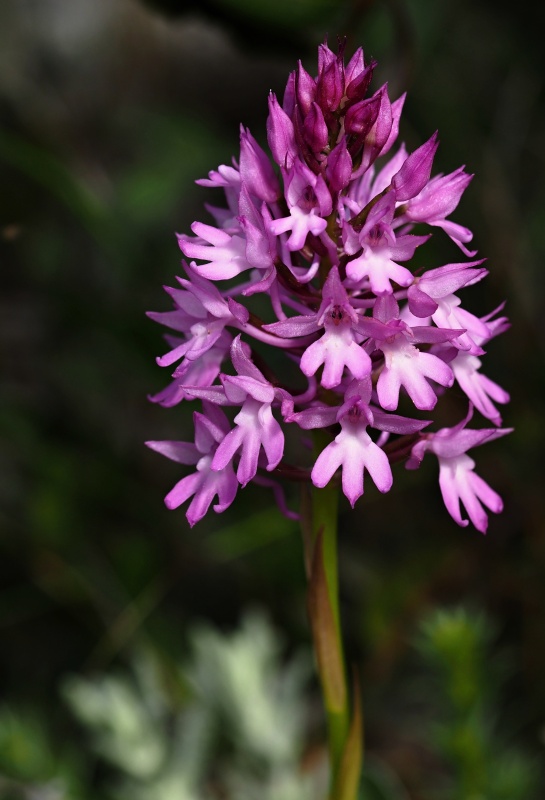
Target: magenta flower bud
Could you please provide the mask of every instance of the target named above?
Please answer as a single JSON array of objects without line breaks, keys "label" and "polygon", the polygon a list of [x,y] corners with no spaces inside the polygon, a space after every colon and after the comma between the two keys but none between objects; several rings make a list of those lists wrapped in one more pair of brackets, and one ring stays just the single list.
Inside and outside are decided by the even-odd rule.
[{"label": "magenta flower bud", "polygon": [[363,154],[361,164],[358,170],[358,174],[365,172],[369,167],[383,151],[390,140],[392,133],[393,119],[392,108],[387,91],[387,86],[385,83],[375,94],[371,99],[379,97],[380,103],[375,122],[365,137]]},{"label": "magenta flower bud", "polygon": [[357,79],[365,69],[363,48],[359,46],[348,63],[345,68],[345,82],[347,87],[352,81]]},{"label": "magenta flower bud", "polygon": [[397,139],[399,134],[399,127],[400,119],[406,96],[404,92],[397,100],[392,103],[390,107],[391,121],[390,131],[387,138],[380,151],[379,156],[383,156],[387,154],[394,143]]},{"label": "magenta flower bud", "polygon": [[304,117],[309,112],[316,95],[316,82],[305,69],[299,60],[297,72],[293,73],[295,80],[295,95],[297,103]]},{"label": "magenta flower bud", "polygon": [[406,201],[420,193],[429,180],[433,160],[438,146],[437,135],[436,131],[430,139],[411,154],[408,157],[399,171],[392,179],[392,187],[395,189],[397,201]]},{"label": "magenta flower bud", "polygon": [[341,140],[331,152],[328,156],[326,170],[326,177],[329,183],[329,186],[332,192],[338,192],[345,188],[350,181],[352,170],[352,159],[348,151],[346,144],[346,138],[344,135]]},{"label": "magenta flower bud", "polygon": [[328,145],[328,130],[321,108],[314,101],[303,123],[303,129],[304,137],[314,153],[319,153]]},{"label": "magenta flower bud", "polygon": [[326,41],[318,46],[318,74],[321,75],[329,65],[335,61],[337,57],[333,52],[328,46]]},{"label": "magenta flower bud", "polygon": [[267,137],[269,146],[276,162],[279,166],[288,168],[292,165],[296,152],[293,123],[286,113],[280,106],[275,95],[271,92],[269,96],[269,114],[267,122]]},{"label": "magenta flower bud", "polygon": [[345,117],[345,131],[350,134],[356,134],[363,139],[368,134],[376,120],[380,109],[381,100],[380,96],[375,96],[359,102],[351,106],[348,110]]},{"label": "magenta flower bud", "polygon": [[374,69],[376,65],[376,61],[371,61],[371,63],[356,77],[347,85],[345,94],[349,101],[356,103],[364,98],[369,88],[373,75]]},{"label": "magenta flower bud", "polygon": [[393,123],[393,118],[392,105],[389,99],[387,91],[387,85],[384,85],[377,93],[380,97],[381,102],[376,122],[373,130],[365,143],[369,144],[377,148],[379,153],[381,153],[388,141],[391,135]]},{"label": "magenta flower bud", "polygon": [[320,73],[317,82],[316,95],[316,99],[324,111],[335,111],[338,107],[342,98],[344,90],[344,73],[342,61],[336,58]]},{"label": "magenta flower bud", "polygon": [[240,171],[241,181],[249,192],[261,200],[270,203],[275,202],[280,195],[280,188],[277,176],[269,159],[263,150],[248,130],[241,126],[240,143]]},{"label": "magenta flower bud", "polygon": [[282,106],[285,112],[292,118],[295,109],[296,101],[296,74],[294,70],[289,76],[284,93]]}]

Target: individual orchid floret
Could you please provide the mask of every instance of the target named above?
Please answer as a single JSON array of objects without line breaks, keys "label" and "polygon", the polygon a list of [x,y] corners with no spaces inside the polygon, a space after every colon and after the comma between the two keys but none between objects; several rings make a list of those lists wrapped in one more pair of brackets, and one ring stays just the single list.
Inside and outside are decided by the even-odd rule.
[{"label": "individual orchid floret", "polygon": [[472,416],[473,410],[471,406],[467,417],[457,425],[451,428],[444,428],[433,434],[424,434],[422,439],[413,447],[411,460],[407,464],[408,469],[418,467],[426,451],[432,452],[438,457],[440,470],[439,483],[445,505],[452,518],[461,526],[468,526],[468,520],[462,517],[460,503],[464,506],[469,518],[476,529],[483,533],[487,530],[488,518],[483,506],[495,513],[500,513],[503,508],[503,503],[499,495],[479,476],[474,471],[475,463],[467,454],[467,450],[510,433],[513,429],[470,429],[466,427]]},{"label": "individual orchid floret", "polygon": [[392,226],[395,209],[395,192],[387,192],[371,209],[359,236],[359,242],[362,252],[346,264],[347,277],[352,285],[360,286],[366,278],[369,280],[371,291],[376,295],[390,294],[394,291],[391,282],[407,287],[413,282],[412,272],[396,262],[411,259],[416,248],[430,237],[407,234],[396,236]]},{"label": "individual orchid floret", "polygon": [[231,357],[238,376],[222,376],[222,382],[226,396],[231,402],[242,407],[235,419],[235,428],[229,432],[218,448],[211,469],[222,471],[231,462],[235,454],[240,451],[240,460],[237,471],[237,479],[244,486],[256,475],[260,451],[262,447],[267,457],[267,470],[271,471],[278,465],[282,457],[284,448],[284,437],[282,429],[272,413],[272,404],[278,397],[278,393],[257,368],[244,352],[239,336],[237,336],[231,348]]},{"label": "individual orchid floret", "polygon": [[183,234],[177,236],[180,249],[189,258],[207,262],[203,264],[194,264],[193,268],[196,273],[210,280],[228,280],[253,267],[246,259],[246,241],[240,230],[232,234],[227,231],[199,222],[194,222],[191,227],[196,237]]},{"label": "individual orchid floret", "polygon": [[341,425],[341,431],[336,437],[318,456],[311,473],[311,479],[315,486],[322,488],[329,483],[337,469],[342,468],[342,484],[343,492],[353,507],[356,501],[364,493],[364,472],[366,468],[380,492],[387,492],[391,488],[393,479],[390,465],[386,454],[371,438],[366,429],[374,420],[365,397],[354,393],[346,401],[337,414],[337,420]]},{"label": "individual orchid floret", "polygon": [[459,335],[460,331],[444,330],[427,326],[411,327],[399,318],[397,304],[391,295],[376,301],[375,310],[376,316],[373,320],[365,318],[360,321],[359,329],[374,339],[376,347],[383,352],[384,363],[379,376],[376,389],[380,405],[386,410],[394,410],[398,407],[400,388],[404,387],[417,409],[430,410],[435,407],[438,396],[428,381],[433,381],[444,387],[451,386],[454,381],[452,369],[440,358],[430,353],[419,350],[415,344],[444,343]]},{"label": "individual orchid floret", "polygon": [[218,471],[224,470],[238,453],[240,457],[237,472],[237,479],[244,486],[254,477],[257,471],[260,452],[263,447],[267,459],[266,468],[269,472],[277,467],[282,457],[284,448],[284,435],[280,425],[272,414],[272,405],[275,401],[280,403],[288,401],[288,392],[274,388],[247,355],[239,334],[231,345],[231,360],[237,372],[236,376],[222,374],[220,377],[222,386],[208,389],[188,388],[187,392],[194,397],[199,397],[220,405],[232,405],[240,407],[240,411],[234,419],[235,427],[229,431],[218,447],[213,460],[211,468]]},{"label": "individual orchid floret", "polygon": [[366,429],[372,427],[388,433],[413,434],[423,429],[430,423],[426,420],[417,420],[386,413],[371,405],[372,388],[370,377],[362,381],[352,381],[349,385],[342,405],[334,407],[319,404],[291,415],[287,421],[298,423],[304,430],[327,427],[339,422],[342,430],[332,443],[326,447],[318,457],[311,474],[313,483],[320,488],[327,484],[338,468],[342,466],[342,481],[343,491],[353,506],[363,491],[363,481],[364,469],[368,470],[380,491],[387,492],[392,484],[392,475],[387,456],[380,446],[372,441]]},{"label": "individual orchid floret", "polygon": [[225,414],[219,409],[205,402],[204,407],[205,415],[194,411],[195,443],[172,441],[147,441],[147,446],[172,460],[185,465],[196,465],[196,471],[178,482],[165,498],[165,504],[170,509],[176,508],[193,496],[193,498],[185,515],[191,527],[204,517],[216,496],[219,502],[212,507],[219,514],[230,506],[236,496],[238,485],[232,466],[228,463],[222,472],[211,470],[211,465],[218,443],[223,440],[229,429],[229,424]]},{"label": "individual orchid floret", "polygon": [[490,338],[490,330],[487,323],[462,307],[460,298],[454,294],[449,294],[441,298],[437,298],[438,308],[432,313],[432,318],[436,325],[443,328],[465,329],[454,341],[455,345],[473,355],[483,355],[481,343]]},{"label": "individual orchid floret", "polygon": [[[370,378],[362,380],[355,380],[350,382],[344,396],[344,403],[348,403],[347,409],[356,397],[368,407],[366,413],[371,426],[384,433],[392,433],[404,435],[418,433],[430,424],[430,420],[420,420],[385,412],[371,402],[372,394],[372,386]],[[336,423],[343,412],[343,404],[332,406],[316,400],[309,407],[297,412],[292,411],[284,416],[286,422],[296,422],[302,429],[307,430],[330,427]]]},{"label": "individual orchid floret", "polygon": [[425,318],[433,315],[438,309],[439,301],[452,296],[454,292],[466,286],[472,285],[480,281],[488,274],[488,270],[480,265],[484,263],[484,258],[476,261],[450,264],[434,269],[427,270],[421,277],[415,277],[413,284],[408,289],[408,302],[411,313],[417,317]]},{"label": "individual orchid floret", "polygon": [[[352,218],[349,224],[343,226],[343,238],[345,245],[346,253],[355,253],[359,248],[359,232],[354,229],[354,219],[359,216],[363,209],[371,210],[373,205],[379,201],[386,191],[390,189],[393,176],[398,173],[407,157],[406,149],[402,143],[394,156],[387,161],[377,172],[373,165],[359,178],[350,182],[347,192],[342,196],[342,201],[348,209]],[[397,222],[396,217],[392,215],[392,228]],[[389,198],[387,206],[390,213],[391,198]]]},{"label": "individual orchid floret", "polygon": [[248,310],[231,298],[225,299],[213,284],[199,276],[195,271],[195,264],[185,266],[189,279],[178,279],[183,289],[168,287],[164,288],[174,301],[175,309],[167,312],[147,312],[150,318],[184,334],[185,340],[177,340],[173,348],[163,356],[156,360],[160,366],[169,366],[182,358],[186,361],[196,361],[215,345],[227,324],[244,324],[248,319]]},{"label": "individual orchid floret", "polygon": [[295,317],[265,326],[266,330],[271,331],[281,336],[303,336],[324,327],[325,331],[321,338],[308,346],[301,357],[300,366],[302,373],[308,377],[313,376],[320,367],[324,367],[320,383],[326,388],[334,388],[340,384],[346,367],[355,379],[362,379],[371,373],[371,360],[368,354],[356,341],[357,335],[356,330],[359,318],[357,313],[350,303],[347,293],[340,280],[337,267],[333,267],[329,273],[322,291],[322,302],[316,314]]},{"label": "individual orchid floret", "polygon": [[[502,419],[494,403],[506,404],[510,399],[510,395],[503,388],[486,376],[480,373],[482,363],[480,358],[466,351],[458,351],[455,357],[450,364],[457,382],[468,398],[482,415],[493,422],[497,426],[501,425]],[[485,344],[492,338],[505,330],[508,323],[506,317],[492,318],[496,311],[480,320],[487,326],[488,334],[487,338],[477,338],[477,345]]]},{"label": "individual orchid floret", "polygon": [[302,136],[305,143],[310,149],[312,153],[318,155],[327,147],[329,138],[329,131],[322,111],[319,105],[315,102],[313,102],[304,120],[302,127]]},{"label": "individual orchid floret", "polygon": [[179,245],[184,254],[210,263],[202,264],[191,264],[195,273],[211,280],[226,280],[237,276],[247,270],[254,268],[266,270],[271,280],[274,276],[273,266],[276,250],[273,238],[267,230],[271,217],[264,202],[259,210],[252,200],[248,189],[244,183],[239,193],[237,227],[231,232],[198,222],[193,223],[192,229],[198,238],[178,234]]},{"label": "individual orchid floret", "polygon": [[[316,82],[304,67],[300,60],[296,71],[291,73],[284,96],[283,108],[291,116],[293,116],[297,105],[299,113],[304,117],[308,114],[316,96]],[[294,92],[290,92],[293,87]]]},{"label": "individual orchid floret", "polygon": [[427,182],[416,196],[410,198],[403,210],[402,219],[415,222],[423,222],[443,229],[468,257],[473,257],[476,251],[470,251],[464,245],[474,237],[471,231],[466,228],[447,219],[450,214],[456,209],[463,193],[472,179],[474,175],[466,173],[463,166],[448,175],[437,175]]},{"label": "individual orchid floret", "polygon": [[318,236],[324,232],[327,226],[326,217],[332,212],[332,202],[330,193],[322,176],[315,174],[298,158],[287,172],[285,179],[285,196],[290,212],[290,216],[270,221],[269,227],[272,233],[277,236],[288,231],[292,231],[287,243],[289,250],[295,251],[303,248],[308,234]]},{"label": "individual orchid floret", "polygon": [[221,209],[214,209],[214,211],[229,220],[236,216],[238,208],[238,199],[240,191],[241,181],[241,176],[235,161],[233,159],[233,166],[224,165],[220,165],[217,170],[211,170],[208,174],[208,178],[198,179],[196,183],[202,186],[212,188],[223,188],[228,206],[231,213],[226,212]]},{"label": "individual orchid floret", "polygon": [[378,108],[376,117],[370,128],[365,134],[362,141],[361,137],[357,137],[349,146],[353,158],[361,157],[361,163],[354,173],[357,177],[367,170],[386,148],[391,135],[393,122],[392,105],[388,95],[386,83],[370,99],[378,99]]},{"label": "individual orchid floret", "polygon": [[388,113],[389,118],[391,114],[391,124],[389,133],[378,155],[380,157],[385,156],[390,150],[393,145],[397,140],[399,133],[399,127],[401,115],[406,97],[406,93],[403,93],[399,98],[391,103]]},{"label": "individual orchid floret", "polygon": [[349,301],[347,293],[340,280],[337,267],[332,267],[323,288],[321,305],[317,315],[317,323],[325,329],[324,335],[317,341],[311,344],[302,355],[300,364],[301,370],[307,377],[314,375],[320,366],[324,367],[320,383],[326,388],[334,388],[340,384],[346,367],[354,378],[360,380],[369,375],[371,371],[371,358],[356,340],[356,330],[359,318]]},{"label": "individual orchid floret", "polygon": [[345,78],[344,77],[344,64],[341,52],[336,56],[325,44],[319,45],[318,66],[318,75],[316,83],[316,97],[324,112],[333,112],[337,110],[341,101],[344,91]]},{"label": "individual orchid floret", "polygon": [[[208,387],[212,385],[221,372],[222,364],[228,356],[233,338],[225,329],[211,348],[194,360],[184,359],[173,373],[173,381],[158,393],[149,396],[149,400],[159,404],[164,407],[172,407],[184,400],[193,400],[193,396],[185,392],[185,387]],[[173,339],[171,344],[176,345]]]},{"label": "individual orchid floret", "polygon": [[354,54],[345,68],[345,96],[348,101],[353,103],[357,102],[365,96],[370,85],[376,65],[376,61],[372,60],[366,64],[365,63],[363,48],[359,47]]},{"label": "individual orchid floret", "polygon": [[369,98],[363,99],[347,109],[344,122],[344,129],[348,137],[350,147],[355,154],[358,149],[358,145],[362,145],[376,121],[380,110],[384,90],[382,89]]},{"label": "individual orchid floret", "polygon": [[455,379],[468,398],[482,415],[498,426],[501,425],[502,419],[494,403],[506,404],[510,399],[510,395],[502,387],[480,372],[482,364],[481,359],[467,352],[459,351],[450,363]]}]

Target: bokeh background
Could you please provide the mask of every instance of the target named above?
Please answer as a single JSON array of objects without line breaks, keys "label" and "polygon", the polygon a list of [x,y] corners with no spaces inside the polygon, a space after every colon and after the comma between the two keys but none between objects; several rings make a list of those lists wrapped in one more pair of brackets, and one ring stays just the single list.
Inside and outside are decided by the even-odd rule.
[{"label": "bokeh background", "polygon": [[[482,719],[505,748],[516,748],[529,781],[525,800],[545,796],[539,765],[543,762],[545,714],[545,337],[544,333],[545,183],[545,66],[542,6],[501,0],[205,0],[4,0],[0,5],[0,360],[0,695],[0,797],[110,798],[117,768],[96,754],[95,741],[66,698],[66,681],[133,672],[135,653],[145,651],[159,669],[171,710],[179,699],[172,676],[191,648],[191,632],[202,623],[229,636],[250,608],[263,609],[282,640],[281,659],[309,648],[302,552],[297,526],[281,518],[267,489],[247,488],[223,516],[210,515],[191,531],[182,510],[167,512],[161,498],[181,475],[178,467],[144,448],[143,440],[190,437],[192,406],[163,410],[145,399],[164,385],[167,377],[154,362],[164,349],[161,331],[144,313],[170,307],[161,285],[172,283],[181,262],[174,231],[187,231],[193,219],[207,219],[202,203],[218,198],[193,182],[235,154],[241,121],[264,144],[268,90],[280,93],[298,58],[314,73],[317,43],[346,35],[349,54],[359,45],[379,62],[373,87],[388,79],[392,98],[409,91],[400,136],[412,150],[438,129],[441,143],[433,170],[450,172],[463,163],[475,177],[453,218],[475,231],[474,244],[488,259],[490,276],[465,294],[471,310],[484,315],[504,301],[513,327],[490,345],[485,371],[513,395],[503,423],[516,429],[511,436],[483,447],[477,455],[478,470],[505,498],[505,512],[491,520],[487,537],[455,525],[442,506],[434,463],[413,474],[398,466],[392,492],[384,498],[369,484],[354,513],[342,505],[340,570],[347,651],[362,675],[369,755],[400,780],[379,796],[430,800],[442,796],[493,800],[501,794],[442,794],[454,768],[426,722],[440,723],[441,701],[431,701],[431,666],[415,644],[424,620],[440,608],[465,607],[465,623],[485,618],[488,632],[479,670],[482,691],[501,666],[496,693]],[[311,676],[299,700],[308,709],[301,764],[320,757],[320,701]],[[438,232],[426,247],[433,265],[459,260],[456,248]],[[447,409],[452,422],[466,413],[463,398],[453,396]],[[208,797],[227,797],[220,778]],[[287,487],[289,503],[298,504],[297,487]],[[149,799],[171,796],[152,790]]]}]

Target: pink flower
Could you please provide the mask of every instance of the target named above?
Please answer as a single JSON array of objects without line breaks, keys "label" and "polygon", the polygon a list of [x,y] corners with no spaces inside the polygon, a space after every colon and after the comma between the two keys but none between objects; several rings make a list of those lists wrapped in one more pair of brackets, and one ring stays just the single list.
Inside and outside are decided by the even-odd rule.
[{"label": "pink flower", "polygon": [[329,273],[322,292],[322,302],[316,315],[293,317],[283,322],[275,323],[264,327],[278,335],[303,336],[324,327],[325,332],[321,338],[309,345],[303,354],[300,363],[301,371],[308,377],[314,375],[320,366],[324,366],[321,382],[325,388],[334,388],[340,384],[345,366],[355,379],[362,379],[371,372],[371,361],[369,355],[357,342],[357,328],[359,317],[350,304],[347,293],[340,281],[338,269],[334,266]]},{"label": "pink flower", "polygon": [[166,312],[147,312],[150,318],[184,334],[186,338],[175,345],[173,349],[156,360],[160,366],[170,366],[181,358],[185,361],[194,361],[200,358],[218,342],[228,324],[244,324],[248,318],[248,312],[244,307],[232,300],[224,298],[215,286],[195,273],[195,264],[185,267],[189,279],[178,279],[183,289],[164,287],[174,301],[175,310]]},{"label": "pink flower", "polygon": [[193,496],[186,514],[190,526],[203,519],[216,495],[220,501],[213,506],[215,512],[220,513],[230,506],[236,495],[238,484],[232,468],[228,464],[221,473],[211,469],[212,460],[218,444],[223,440],[228,429],[228,420],[219,408],[204,404],[205,415],[194,411],[195,443],[171,441],[147,441],[147,446],[165,456],[181,464],[196,465],[196,471],[178,482],[165,498],[165,503],[170,510],[176,508]]},{"label": "pink flower", "polygon": [[448,341],[460,334],[459,330],[448,330],[424,326],[412,328],[399,318],[397,304],[393,298],[386,297],[375,304],[376,319],[360,321],[359,329],[373,337],[377,348],[381,350],[384,356],[384,363],[377,382],[377,393],[380,404],[386,410],[394,410],[398,407],[400,388],[404,387],[417,409],[432,410],[437,402],[437,395],[430,383],[431,380],[445,387],[451,386],[454,381],[454,376],[450,367],[440,358],[428,352],[422,351],[417,347],[417,343],[435,343]]},{"label": "pink flower", "polygon": [[237,479],[244,486],[256,475],[261,448],[263,448],[267,461],[267,470],[271,471],[276,467],[282,458],[284,446],[284,436],[280,425],[272,414],[272,405],[275,400],[288,401],[287,393],[275,389],[265,378],[245,353],[239,335],[233,342],[231,349],[231,357],[238,376],[221,375],[222,388],[213,386],[209,389],[189,388],[185,390],[192,396],[199,397],[213,403],[240,406],[240,410],[234,420],[235,427],[229,431],[219,444],[211,464],[212,471],[222,471],[230,465],[236,454],[240,457],[237,472]]},{"label": "pink flower", "polygon": [[414,446],[411,459],[406,466],[410,468],[418,467],[426,451],[432,452],[438,457],[440,470],[439,483],[445,505],[452,518],[461,526],[467,526],[468,520],[463,518],[460,505],[464,506],[469,518],[476,529],[483,533],[487,530],[488,518],[483,506],[494,513],[500,513],[503,508],[503,503],[499,495],[481,478],[474,471],[475,463],[467,454],[467,450],[510,433],[513,429],[469,429],[465,427],[472,417],[473,411],[471,405],[467,417],[454,427],[441,429],[436,434],[424,434],[423,439]]},{"label": "pink flower", "polygon": [[338,468],[342,467],[342,482],[343,492],[353,506],[357,499],[363,494],[364,470],[368,470],[380,491],[387,492],[392,486],[392,474],[387,456],[380,446],[374,443],[367,431],[368,426],[387,433],[412,434],[421,430],[430,423],[425,420],[417,420],[385,413],[371,404],[371,380],[367,379],[362,381],[353,381],[349,384],[342,405],[336,407],[318,405],[290,415],[287,420],[298,423],[305,430],[330,426],[336,422],[340,424],[342,429],[333,442],[326,447],[318,457],[311,474],[314,485],[321,488],[329,482]]},{"label": "pink flower", "polygon": [[384,451],[372,441],[367,429],[372,420],[369,408],[358,395],[352,395],[339,411],[336,419],[341,423],[341,431],[331,443],[318,456],[311,473],[311,479],[315,486],[322,488],[330,481],[337,469],[342,468],[342,489],[352,506],[364,491],[364,472],[366,468],[380,492],[387,492],[391,488],[393,479],[389,461]]},{"label": "pink flower", "polygon": [[413,281],[413,275],[409,270],[396,262],[411,259],[416,247],[426,241],[429,236],[416,236],[408,234],[397,237],[392,226],[394,217],[396,196],[394,192],[388,192],[371,209],[359,236],[359,244],[363,252],[347,263],[346,272],[352,285],[362,285],[365,278],[369,280],[371,291],[376,295],[389,294],[393,292],[391,281],[407,288]]},{"label": "pink flower", "polygon": [[[411,410],[431,413],[455,380],[476,409],[498,427],[502,421],[496,406],[509,400],[507,392],[480,371],[486,345],[509,325],[497,312],[480,317],[466,307],[463,291],[488,275],[483,258],[426,269],[415,253],[438,227],[445,231],[468,257],[472,232],[449,219],[472,178],[462,167],[447,175],[431,175],[438,144],[437,133],[410,153],[397,142],[405,94],[391,103],[386,83],[369,94],[375,61],[366,61],[360,47],[345,66],[342,45],[336,54],[324,43],[318,49],[318,73],[312,77],[300,63],[288,78],[282,102],[270,93],[266,152],[245,127],[240,129],[240,154],[197,183],[221,190],[226,202],[207,208],[213,221],[192,223],[192,235],[179,234],[180,249],[192,262],[178,288],[167,288],[175,307],[148,316],[170,329],[167,352],[158,359],[159,365],[174,368],[170,384],[150,399],[166,407],[188,400],[203,403],[203,413],[195,415],[196,443],[150,443],[166,456],[197,465],[196,471],[182,480],[167,498],[171,507],[193,497],[188,512],[191,524],[201,518],[218,494],[217,510],[233,499],[236,486],[252,482],[271,486],[285,514],[281,482],[286,475],[323,487],[341,470],[343,491],[353,506],[363,492],[365,470],[383,493],[391,489],[393,463],[412,453],[410,463],[415,465],[429,449],[440,459],[440,486],[450,514],[463,525],[461,505],[479,530],[486,529],[486,510],[499,511],[502,501],[475,473],[467,448],[507,433],[507,429],[471,431],[463,424],[431,434],[422,432],[432,420],[413,419]],[[322,429],[329,442],[310,467],[298,453],[308,452],[305,430]],[[285,425],[291,425],[295,440],[291,459],[285,455]],[[218,409],[232,407],[231,423]],[[409,416],[395,413],[402,399]]]},{"label": "pink flower", "polygon": [[287,243],[289,249],[293,251],[303,249],[308,233],[318,236],[325,231],[327,224],[326,217],[331,213],[332,207],[331,195],[322,176],[314,174],[301,159],[295,159],[291,167],[286,171],[285,182],[285,195],[291,216],[273,220],[269,224],[269,230],[276,236],[286,232],[292,231]]},{"label": "pink flower", "polygon": [[463,193],[474,176],[465,172],[463,166],[448,175],[437,175],[424,185],[418,195],[411,198],[405,207],[404,218],[417,222],[425,222],[430,225],[442,228],[467,256],[472,257],[476,251],[469,251],[464,244],[472,240],[473,235],[470,230],[447,219],[450,214],[455,210]]},{"label": "pink flower", "polygon": [[451,366],[456,380],[468,398],[483,416],[490,420],[496,425],[501,425],[501,416],[493,402],[503,404],[509,402],[510,396],[504,389],[479,371],[482,364],[481,359],[461,350],[451,362]]}]

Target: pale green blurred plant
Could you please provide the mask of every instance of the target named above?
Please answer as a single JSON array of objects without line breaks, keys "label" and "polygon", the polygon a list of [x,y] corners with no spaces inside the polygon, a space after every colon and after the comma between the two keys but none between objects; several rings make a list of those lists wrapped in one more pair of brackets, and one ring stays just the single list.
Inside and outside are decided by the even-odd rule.
[{"label": "pale green blurred plant", "polygon": [[[82,727],[83,744],[69,743],[54,747],[52,735],[31,711],[0,707],[0,800],[255,800],[314,800],[325,795],[328,777],[326,752],[318,749],[311,760],[302,748],[308,740],[311,714],[307,684],[312,673],[309,652],[286,658],[278,634],[264,615],[255,611],[244,616],[238,629],[224,634],[203,623],[189,633],[189,655],[185,664],[173,666],[161,652],[142,648],[135,653],[128,670],[86,678],[74,675],[62,682],[62,694]],[[537,800],[538,767],[533,759],[513,745],[517,720],[503,721],[503,685],[510,672],[508,659],[496,649],[493,625],[481,614],[460,609],[432,611],[421,623],[417,639],[421,660],[419,676],[423,715],[434,718],[428,726],[421,725],[424,749],[434,752],[439,768],[427,779],[430,800]],[[410,795],[388,765],[369,754],[359,800],[409,800]],[[95,786],[91,776],[97,765],[103,777]]]},{"label": "pale green blurred plant", "polygon": [[132,674],[84,679],[76,675],[65,682],[63,693],[76,715],[88,730],[94,750],[119,773],[111,796],[123,800],[204,800],[219,796],[242,800],[312,800],[319,795],[321,782],[326,780],[326,771],[304,774],[299,769],[308,716],[302,689],[311,672],[311,662],[307,656],[297,656],[282,664],[280,643],[267,618],[256,612],[247,615],[236,632],[224,635],[203,624],[190,634],[192,656],[176,677],[178,694],[186,697],[173,709],[172,686],[169,694],[156,657],[148,653],[140,653],[135,659]]},{"label": "pale green blurred plant", "polygon": [[434,702],[435,720],[425,739],[448,766],[450,774],[445,779],[442,794],[433,793],[433,800],[440,796],[448,800],[533,800],[537,798],[539,770],[536,760],[518,750],[512,740],[518,720],[505,724],[501,717],[501,688],[511,672],[505,653],[494,652],[493,644],[496,632],[492,623],[483,614],[461,608],[433,610],[421,623],[416,644],[430,671],[425,695]]}]

